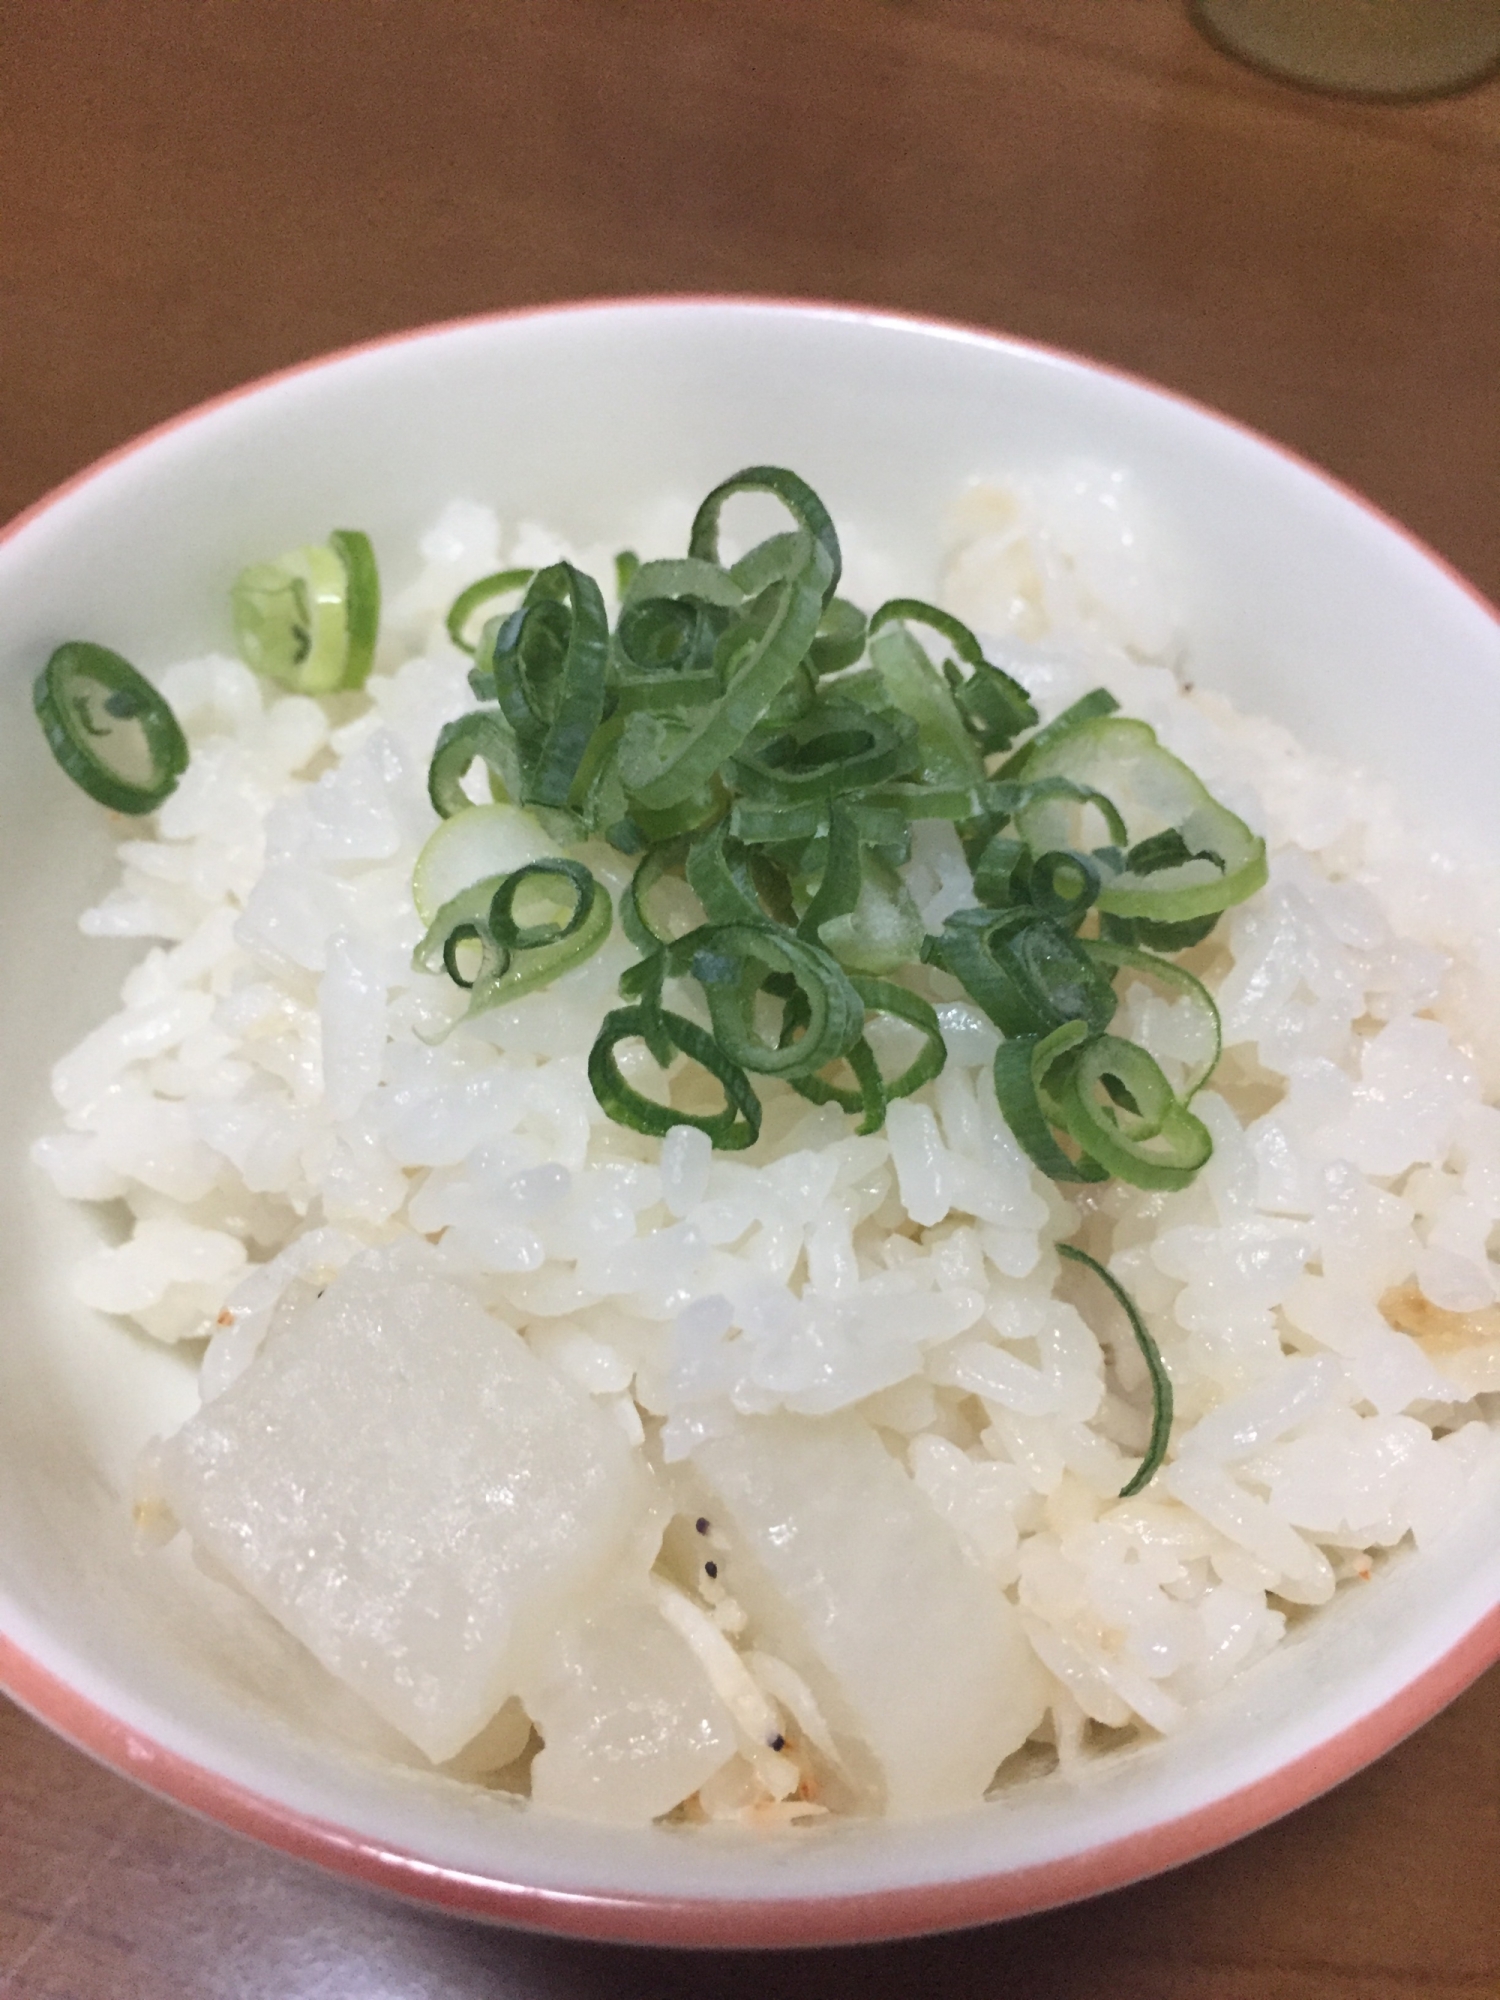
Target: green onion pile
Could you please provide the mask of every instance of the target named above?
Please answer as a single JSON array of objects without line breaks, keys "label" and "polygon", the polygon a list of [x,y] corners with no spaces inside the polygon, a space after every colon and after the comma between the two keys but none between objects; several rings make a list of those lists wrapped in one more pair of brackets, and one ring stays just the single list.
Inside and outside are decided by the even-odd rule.
[{"label": "green onion pile", "polygon": [[[617,557],[615,624],[596,581],[568,561],[481,578],[449,610],[448,633],[474,660],[469,682],[480,706],[442,729],[430,761],[429,794],[443,820],[476,809],[472,773],[481,767],[492,798],[525,807],[560,848],[600,839],[637,862],[618,917],[637,953],[589,1053],[589,1082],[610,1119],[648,1135],[692,1125],[725,1151],[753,1146],[763,1119],[754,1077],[772,1077],[878,1131],[890,1105],[939,1075],[947,1050],[921,965],[949,975],[1001,1031],[993,1072],[998,1106],[1028,1157],[1056,1182],[1125,1181],[1157,1191],[1185,1187],[1212,1154],[1210,1134],[1190,1105],[1219,1060],[1219,1013],[1201,981],[1175,960],[1267,879],[1264,844],[1101,687],[1042,727],[1029,697],[956,618],[919,599],[893,598],[867,616],[837,593],[842,559],[834,524],[815,492],[787,469],[755,466],[716,486],[696,513],[685,558],[641,563],[628,551]],[[583,860],[554,856],[473,883],[440,907],[416,951],[416,965],[467,989],[471,1016],[542,988],[600,948],[615,922],[610,895]],[[364,686],[378,637],[381,586],[368,537],[340,529],[328,541],[244,570],[231,591],[237,643],[252,668],[295,692],[320,695]],[[59,764],[98,801],[129,814],[159,807],[187,765],[187,745],[170,707],[126,660],[93,642],[71,641],[56,649],[35,685],[35,709]],[[1208,1056],[1176,1089],[1147,1050],[1112,1032],[1124,978],[1142,978],[1201,1012]],[[902,876],[916,820],[951,822],[971,865],[975,902],[928,935]],[[618,1055],[639,1041],[664,1071],[684,1056],[718,1084],[721,1110],[681,1110],[633,1087]],[[1137,1492],[1163,1459],[1171,1420],[1170,1382],[1136,1308],[1109,1273],[1082,1250],[1058,1247],[1095,1273],[1125,1311],[1151,1372],[1155,1415],[1149,1453],[1125,1493]],[[720,558],[720,516],[730,498],[769,493],[793,524],[731,563]],[[704,920],[676,936],[661,918],[663,886],[693,896]],[[666,1003],[682,982],[700,989],[707,1027]],[[905,1058],[886,1066],[892,1024],[905,1035]]]},{"label": "green onion pile", "polygon": [[[819,497],[791,471],[757,466],[718,485],[698,509],[685,558],[645,563],[618,558],[620,609],[612,631],[599,586],[569,562],[482,578],[452,605],[447,629],[475,658],[469,681],[482,705],[443,729],[430,764],[429,793],[440,816],[470,809],[469,772],[485,766],[491,795],[527,807],[561,847],[598,837],[639,860],[618,916],[640,958],[626,972],[589,1057],[591,1087],[611,1119],[648,1134],[692,1124],[722,1150],[752,1146],[762,1123],[754,1076],[779,1077],[812,1102],[837,1104],[873,1133],[889,1106],[939,1074],[946,1052],[934,1007],[909,981],[921,961],[951,975],[1003,1034],[993,1073],[1000,1109],[1029,1157],[1056,1181],[1124,1180],[1155,1190],[1184,1187],[1211,1154],[1210,1134],[1189,1106],[1218,1061],[1218,1014],[1203,984],[1170,956],[1204,940],[1222,911],[1264,883],[1264,844],[1101,688],[1042,728],[1025,689],[986,659],[972,632],[938,607],[894,598],[868,617],[839,595],[838,535]],[[441,908],[418,949],[418,963],[469,988],[471,1013],[537,989],[594,951],[612,928],[609,896],[581,861],[555,859],[475,884]],[[1144,978],[1201,1010],[1213,1053],[1177,1091],[1144,1048],[1111,1032],[1122,975]],[[973,868],[976,902],[928,936],[902,878],[914,820],[951,821]],[[640,1040],[664,1069],[684,1055],[718,1082],[723,1109],[691,1112],[646,1096],[626,1079],[616,1052]],[[771,493],[794,524],[729,565],[720,559],[719,516],[734,494]],[[693,891],[705,921],[675,937],[653,915],[653,893],[672,876]],[[881,1016],[916,1031],[915,1053],[894,1074],[880,1065],[868,1031]],[[665,1004],[672,981],[699,987],[708,1028]],[[467,634],[487,604],[520,593],[520,603]],[[520,902],[556,912],[549,921],[518,922]]]}]

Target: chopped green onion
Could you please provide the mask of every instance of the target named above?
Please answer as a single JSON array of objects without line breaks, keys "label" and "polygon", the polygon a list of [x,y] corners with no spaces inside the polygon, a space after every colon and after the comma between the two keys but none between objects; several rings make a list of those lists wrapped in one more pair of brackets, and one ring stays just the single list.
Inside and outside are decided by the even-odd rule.
[{"label": "chopped green onion", "polygon": [[515,734],[521,760],[521,803],[563,809],[591,741],[605,714],[608,625],[602,596],[595,581],[566,561],[536,573],[521,607],[509,617],[486,625],[476,652],[476,672],[490,676],[501,711]]},{"label": "chopped green onion", "polygon": [[[717,1042],[732,1062],[747,1070],[787,1077],[813,1072],[844,1053],[861,1031],[864,1010],[848,976],[823,948],[766,919],[702,927],[674,943],[668,954],[672,971],[690,974],[704,989]],[[786,975],[803,995],[809,1011],[805,1035],[792,1046],[766,1042],[755,1024],[755,1002],[769,980]]]},{"label": "chopped green onion", "polygon": [[965,823],[979,819],[987,809],[986,787],[982,782],[971,785],[936,782],[929,783],[897,781],[872,794],[870,802],[898,813],[909,821],[928,819]]},{"label": "chopped green onion", "polygon": [[769,493],[781,501],[797,522],[799,527],[819,545],[826,559],[826,571],[820,594],[824,604],[831,600],[841,573],[841,549],[833,521],[818,495],[801,478],[782,467],[762,466],[745,469],[713,489],[701,504],[692,524],[689,544],[690,556],[717,564],[719,521],[725,502],[736,493],[759,491]]},{"label": "chopped green onion", "polygon": [[671,938],[657,930],[651,922],[646,906],[646,897],[652,887],[681,855],[672,846],[660,845],[649,850],[638,865],[621,902],[622,927],[630,943],[643,953],[649,955],[672,942]]},{"label": "chopped green onion", "polygon": [[885,716],[855,704],[822,699],[796,720],[781,729],[756,731],[735,759],[734,769],[742,794],[790,799],[829,796],[876,786],[913,768],[917,752],[917,731],[905,714]]},{"label": "chopped green onion", "polygon": [[982,905],[996,909],[1015,907],[1027,901],[1031,867],[1030,851],[1024,842],[1002,833],[995,833],[989,837],[971,862],[975,893]]},{"label": "chopped green onion", "polygon": [[716,655],[725,683],[725,694],[699,719],[695,710],[691,723],[641,711],[629,717],[621,743],[620,768],[627,792],[646,810],[671,809],[698,791],[734,756],[799,666],[817,629],[829,567],[822,545],[805,536],[800,538],[799,561],[789,574],[769,586],[721,639]]},{"label": "chopped green onion", "polygon": [[1185,968],[1153,953],[1105,939],[1086,941],[1085,949],[1096,963],[1135,971],[1189,998],[1208,1025],[1212,1040],[1212,1054],[1200,1067],[1181,1098],[1187,1104],[1208,1081],[1217,1067],[1222,1051],[1222,1020],[1216,1003],[1203,982]]},{"label": "chopped green onion", "polygon": [[1205,1125],[1179,1101],[1154,1059],[1137,1044],[1102,1033],[1084,1044],[1069,1065],[1056,1100],[1061,1123],[1083,1150],[1110,1173],[1141,1187],[1169,1191],[1185,1188],[1212,1154],[1212,1140]]},{"label": "chopped green onion", "polygon": [[1058,1243],[1058,1254],[1089,1269],[1105,1286],[1125,1314],[1148,1370],[1153,1393],[1153,1421],[1146,1454],[1132,1478],[1120,1491],[1118,1498],[1129,1498],[1145,1488],[1165,1460],[1170,1439],[1174,1407],[1172,1383],[1159,1350],[1131,1296],[1104,1265],[1074,1245]]},{"label": "chopped green onion", "polygon": [[868,1012],[899,1019],[922,1034],[924,1044],[905,1069],[892,1079],[883,1079],[884,1095],[889,1102],[909,1095],[942,1073],[948,1053],[936,1012],[926,1000],[906,988],[886,980],[851,973],[849,981]]},{"label": "chopped green onion", "polygon": [[494,711],[474,711],[446,724],[439,733],[429,767],[428,790],[431,803],[441,818],[449,818],[475,804],[461,782],[476,760],[483,761],[491,774],[491,791],[508,800],[515,797],[522,782],[517,745],[508,724]]},{"label": "chopped green onion", "polygon": [[[514,953],[560,943],[581,930],[591,911],[598,886],[590,870],[581,863],[561,858],[547,858],[523,865],[504,878],[493,897],[489,913],[489,931],[501,947]],[[517,895],[526,885],[544,883],[557,878],[569,884],[573,892],[573,907],[566,920],[522,926],[515,921],[514,908]]]},{"label": "chopped green onion", "polygon": [[1023,686],[987,660],[974,633],[957,618],[919,599],[890,599],[875,612],[868,623],[871,637],[893,621],[921,623],[947,640],[955,656],[942,671],[963,724],[983,755],[1005,750],[1019,733],[1036,725],[1038,714]]},{"label": "chopped green onion", "polygon": [[[911,1062],[893,1079],[886,1079],[864,1033],[842,1055],[856,1079],[854,1089],[843,1087],[821,1072],[794,1076],[788,1079],[799,1094],[816,1103],[836,1103],[843,1111],[862,1114],[858,1131],[865,1135],[883,1127],[888,1103],[915,1091],[940,1073],[946,1063],[946,1047],[935,1011],[922,997],[887,981],[853,976],[850,982],[867,1011],[901,1020],[921,1034],[923,1044]],[[791,1046],[809,1021],[806,996],[798,990],[789,997],[780,1038],[783,1046]]]},{"label": "chopped green onion", "polygon": [[994,775],[1000,780],[1017,779],[1030,768],[1033,758],[1044,752],[1050,753],[1060,741],[1085,723],[1117,711],[1120,703],[1108,690],[1101,687],[1093,690],[1081,697],[1040,729],[1012,754]]},{"label": "chopped green onion", "polygon": [[1221,912],[1213,911],[1204,916],[1177,923],[1162,922],[1143,918],[1129,918],[1107,913],[1101,917],[1100,936],[1113,943],[1144,947],[1156,952],[1186,951],[1206,939],[1217,925]]},{"label": "chopped green onion", "polygon": [[[984,799],[986,814],[992,825],[1019,816],[1028,808],[1042,802],[1063,800],[1096,807],[1109,830],[1112,840],[1123,844],[1128,837],[1124,820],[1108,795],[1094,787],[1054,774],[1031,781],[994,779],[984,787]],[[1106,851],[1094,849],[1095,859],[1101,859]],[[1125,865],[1120,855],[1117,866]]]},{"label": "chopped green onion", "polygon": [[[1083,722],[1029,757],[1025,768],[1029,782],[1057,776],[1091,789],[1107,792],[1136,841],[1122,867],[1104,882],[1097,902],[1101,913],[1175,924],[1219,912],[1258,890],[1266,881],[1266,844],[1241,820],[1212,797],[1191,769],[1160,745],[1151,725],[1112,714]],[[1081,846],[1078,810],[1064,796],[1037,793],[1016,812],[1017,828],[1032,848]],[[1144,867],[1132,860],[1145,851]]]},{"label": "chopped green onion", "polygon": [[821,874],[816,892],[809,903],[798,927],[798,935],[816,944],[821,944],[823,926],[851,913],[858,902],[862,878],[860,847],[856,826],[846,806],[836,799],[831,803],[829,832],[824,847]]},{"label": "chopped green onion", "polygon": [[[451,899],[437,913],[412,957],[416,968],[435,972],[440,965],[455,983],[470,991],[469,1019],[545,986],[592,955],[609,935],[614,915],[608,892],[581,863],[541,861],[474,884]],[[565,924],[535,926],[522,931],[511,916],[515,895],[525,879],[537,874],[563,874],[576,891],[574,909]],[[472,979],[463,974],[458,954],[464,947],[477,945],[481,961]]]},{"label": "chopped green onion", "polygon": [[[442,953],[444,967],[455,984],[471,991],[481,977],[497,980],[509,965],[509,954],[496,949],[477,923],[464,923],[455,926],[443,942]],[[480,963],[473,978],[464,977],[457,954],[464,944],[474,944],[480,948]]]},{"label": "chopped green onion", "polygon": [[826,605],[809,653],[809,665],[814,676],[820,677],[838,673],[855,664],[864,654],[867,635],[867,622],[863,613],[848,600],[833,596]]},{"label": "chopped green onion", "polygon": [[[919,643],[900,620],[878,626],[879,611],[872,622],[870,658],[887,702],[915,722],[921,754],[916,782],[932,788],[969,794],[983,785],[985,773],[981,752],[969,731],[950,690]],[[949,816],[945,813],[918,814],[913,816]]]},{"label": "chopped green onion", "polygon": [[529,993],[550,986],[557,978],[585,962],[606,941],[614,921],[611,900],[605,887],[595,879],[582,923],[571,927],[553,941],[515,954],[494,977],[476,982],[469,1010],[470,1015],[513,1002]]},{"label": "chopped green onion", "polygon": [[[497,944],[489,930],[489,912],[496,891],[506,878],[494,875],[468,886],[440,907],[414,951],[412,961],[414,969],[430,971],[445,970],[454,983],[468,989],[485,980],[499,979],[508,967],[510,955]],[[457,951],[465,944],[478,944],[482,961],[473,979],[460,972]]]},{"label": "chopped green onion", "polygon": [[752,873],[749,851],[730,833],[727,822],[721,820],[711,830],[693,842],[686,856],[687,881],[702,904],[709,922],[715,924],[762,920],[768,915]]},{"label": "chopped green onion", "polygon": [[684,558],[668,558],[637,565],[622,596],[621,613],[649,602],[670,602],[706,604],[731,613],[744,609],[747,593],[718,563],[691,556]]},{"label": "chopped green onion", "polygon": [[371,543],[359,530],[336,530],[327,543],[291,550],[275,562],[253,565],[240,572],[230,592],[237,643],[243,658],[256,671],[294,691],[314,695],[363,686],[372,662],[380,615],[379,578]]},{"label": "chopped green onion", "polygon": [[329,534],[329,544],[344,566],[346,581],[345,610],[346,632],[346,655],[340,686],[345,689],[363,688],[373,665],[380,620],[381,596],[378,570],[370,538],[361,531],[338,529]]},{"label": "chopped green onion", "polygon": [[[720,483],[697,510],[687,556],[643,563],[627,549],[614,562],[619,613],[611,633],[596,584],[567,562],[480,579],[449,610],[449,632],[467,647],[466,622],[498,595],[526,586],[519,606],[484,623],[469,680],[485,708],[442,730],[428,772],[434,809],[458,825],[472,808],[466,774],[482,761],[493,793],[526,803],[559,846],[595,836],[640,859],[620,906],[622,929],[643,956],[619,977],[621,998],[590,1058],[596,1093],[611,1117],[655,1133],[686,1121],[735,1148],[753,1142],[760,1115],[751,1075],[780,1076],[812,1101],[838,1103],[875,1131],[890,1104],[938,1075],[947,1053],[933,1007],[889,976],[923,959],[955,977],[1005,1036],[993,1064],[998,1105],[1032,1162],[1059,1182],[1095,1182],[1117,1174],[1145,1188],[1183,1187],[1210,1154],[1209,1133],[1187,1107],[1219,1057],[1218,1011],[1198,979],[1142,946],[1186,947],[1264,876],[1264,846],[1101,688],[1040,729],[1026,689],[989,661],[969,627],[925,600],[891,598],[870,618],[838,596],[839,538],[818,496],[785,468],[757,466]],[[581,862],[536,858],[473,885],[436,912],[417,959],[470,989],[470,1014],[542,985],[598,946],[613,920],[609,898]],[[1209,1030],[1180,1095],[1148,1052],[1110,1032],[1122,972],[1148,978],[1191,1003]],[[929,938],[900,870],[910,857],[913,821],[953,822],[973,870],[977,907],[950,913]],[[713,1116],[676,1114],[625,1085],[613,1050],[637,1035],[664,1068],[685,1053],[719,1079],[727,1104]],[[776,497],[794,520],[726,567],[718,544],[723,506],[742,492]],[[918,1054],[887,1080],[864,1029],[882,1013],[918,1031]],[[647,908],[655,885],[686,881],[706,920],[674,937]],[[703,988],[711,1032],[662,1009],[666,981],[687,977]],[[558,883],[558,916],[522,924],[515,903]],[[935,664],[911,627],[934,634],[948,650]],[[1089,814],[1102,821],[1107,845],[1088,845]]]},{"label": "chopped green onion", "polygon": [[56,648],[33,685],[34,708],[52,753],[66,774],[95,800],[114,810],[138,816],[154,810],[171,794],[190,759],[186,739],[170,707],[150,682],[120,655],[91,641],[68,641]]},{"label": "chopped green onion", "polygon": [[[688,1125],[706,1133],[717,1150],[740,1150],[754,1143],[760,1131],[761,1103],[743,1070],[728,1057],[713,1036],[685,1018],[668,1011],[637,1006],[613,1010],[605,1018],[588,1060],[588,1076],[599,1104],[613,1121],[645,1134],[663,1136],[675,1125]],[[723,1089],[726,1102],[722,1113],[707,1115],[683,1112],[645,1097],[623,1079],[615,1051],[622,1041],[643,1039],[665,1069],[675,1048],[713,1076]]]},{"label": "chopped green onion", "polygon": [[[896,866],[868,845],[860,852],[858,894],[848,911],[818,919],[817,938],[850,974],[879,975],[896,971],[919,960],[924,942],[924,925],[909,891]],[[857,830],[860,824],[857,812],[850,812]]]},{"label": "chopped green onion", "polygon": [[1107,1027],[1119,1003],[1106,975],[1096,967],[1084,944],[1033,908],[961,911],[947,918],[942,934],[928,940],[927,955],[961,982],[970,996],[1007,1036],[1043,1035],[1064,1021],[1083,1019],[1095,1033]]},{"label": "chopped green onion", "polygon": [[[1214,910],[1205,915],[1175,923],[1108,913],[1101,918],[1101,937],[1116,944],[1148,947],[1154,951],[1173,952],[1187,950],[1207,937],[1216,925],[1220,912]],[[1119,872],[1127,868],[1138,877],[1153,874],[1191,860],[1207,860],[1224,869],[1224,859],[1211,850],[1191,851],[1178,829],[1172,828],[1138,842],[1120,861]]]},{"label": "chopped green onion", "polygon": [[993,1062],[993,1077],[998,1107],[1013,1135],[1034,1164],[1058,1183],[1098,1182],[1108,1179],[1108,1172],[1085,1154],[1076,1159],[1069,1156],[1055,1139],[1040,1092],[1055,1060],[1073,1050],[1088,1034],[1086,1022],[1067,1021],[1049,1035],[1008,1038],[1001,1043]]},{"label": "chopped green onion", "polygon": [[[715,700],[723,691],[717,663],[717,644],[733,614],[709,600],[665,593],[636,599],[629,592],[617,625],[611,684],[618,707],[626,711],[637,708],[675,710]],[[653,569],[677,565],[647,565],[637,576]]]},{"label": "chopped green onion", "polygon": [[[859,1135],[869,1135],[884,1126],[888,1097],[874,1052],[862,1033],[837,1061],[843,1061],[856,1079],[851,1089],[818,1072],[789,1078],[792,1088],[809,1101],[819,1104],[833,1103],[848,1114],[860,1113]],[[807,1023],[808,1010],[801,992],[793,994],[785,1010],[780,1039],[782,1047],[793,1047]]]},{"label": "chopped green onion", "polygon": [[470,620],[476,611],[496,598],[529,586],[534,574],[533,570],[526,568],[512,568],[484,576],[470,585],[455,598],[446,616],[445,625],[451,641],[464,652],[473,655],[477,647],[465,635]]},{"label": "chopped green onion", "polygon": [[1098,898],[1101,885],[1100,868],[1090,857],[1068,850],[1055,850],[1035,857],[1031,862],[1027,890],[1028,898],[1035,908],[1056,923],[1075,929]]}]

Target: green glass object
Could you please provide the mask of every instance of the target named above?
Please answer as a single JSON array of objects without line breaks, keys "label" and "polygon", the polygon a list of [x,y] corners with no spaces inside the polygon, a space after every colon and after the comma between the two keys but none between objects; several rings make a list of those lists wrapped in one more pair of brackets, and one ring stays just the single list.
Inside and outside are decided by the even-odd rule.
[{"label": "green glass object", "polygon": [[1500,66],[1500,0],[1190,0],[1190,13],[1201,30],[1224,51],[1280,78],[1334,93],[1384,99],[1416,98],[1457,90],[1480,80]]}]

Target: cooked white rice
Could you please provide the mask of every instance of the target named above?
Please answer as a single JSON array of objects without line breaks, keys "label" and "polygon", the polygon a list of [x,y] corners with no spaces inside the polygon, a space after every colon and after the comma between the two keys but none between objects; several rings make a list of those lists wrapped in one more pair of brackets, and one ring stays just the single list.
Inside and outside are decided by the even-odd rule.
[{"label": "cooked white rice", "polygon": [[[946,1071],[862,1138],[843,1115],[764,1081],[765,1131],[753,1151],[725,1157],[685,1126],[657,1144],[606,1120],[585,1077],[585,1058],[632,950],[620,935],[550,989],[455,1029],[463,994],[413,967],[412,865],[436,823],[424,784],[437,730],[473,704],[441,617],[459,588],[499,564],[551,560],[562,545],[467,502],[450,507],[421,545],[427,569],[389,611],[369,694],[318,702],[274,691],[218,654],[169,667],[159,682],[192,742],[192,765],[147,834],[122,842],[120,885],[81,921],[89,935],[152,940],[113,1014],[55,1067],[64,1128],[35,1149],[61,1194],[128,1208],[132,1233],[86,1260],[77,1295],[165,1342],[200,1342],[206,1404],[245,1379],[274,1319],[375,1249],[425,1238],[439,1270],[619,1428],[636,1463],[680,1505],[679,1470],[735,1450],[756,1417],[879,1442],[930,1505],[931,1530],[1018,1612],[1039,1693],[1031,1742],[1073,1759],[1104,1731],[1165,1732],[1278,1643],[1297,1608],[1320,1605],[1389,1549],[1437,1536],[1496,1462],[1500,1377],[1500,1109],[1500,897],[1401,821],[1383,787],[1300,749],[1283,730],[1182,686],[1190,657],[1143,511],[1122,476],[1074,466],[1023,491],[976,485],[959,503],[946,598],[1051,713],[1101,681],[1268,839],[1271,881],[1191,957],[1224,1013],[1226,1058],[1197,1108],[1215,1139],[1214,1159],[1187,1192],[1059,1190],[1030,1166],[997,1114],[990,1074],[996,1031],[942,974],[922,969],[950,1049]],[[815,1695],[755,1608],[682,1554],[680,1519],[658,1565],[656,1610],[687,1645],[719,1704],[690,1798],[653,1793],[648,1809],[710,1818],[807,1816],[841,1758]],[[1053,1244],[1076,1237],[1134,1293],[1170,1368],[1178,1410],[1168,1465],[1140,1497],[1118,1500],[1151,1427],[1145,1365],[1087,1275],[1061,1265]],[[974,898],[952,829],[920,824],[907,879],[929,929]],[[1176,1080],[1199,1056],[1200,1017],[1134,986],[1126,1027]],[[524,1786],[531,1715],[514,1700],[459,1770]],[[589,1717],[560,1710],[543,1728],[555,1772]],[[629,864],[596,847],[589,862],[617,895]],[[563,1810],[581,1807],[562,1775],[548,1796]]]}]

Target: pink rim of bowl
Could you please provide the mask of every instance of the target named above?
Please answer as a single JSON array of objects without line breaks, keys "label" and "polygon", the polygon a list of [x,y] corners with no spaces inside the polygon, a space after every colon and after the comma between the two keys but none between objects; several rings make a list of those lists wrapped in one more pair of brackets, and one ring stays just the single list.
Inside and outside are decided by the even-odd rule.
[{"label": "pink rim of bowl", "polygon": [[[994,1922],[1105,1893],[1203,1856],[1265,1826],[1357,1773],[1438,1713],[1500,1658],[1500,1606],[1487,1611],[1448,1651],[1382,1703],[1296,1759],[1205,1805],[1121,1838],[1034,1866],[911,1886],[821,1897],[742,1900],[567,1891],[512,1882],[438,1864],[335,1823],[295,1811],[151,1740],[75,1690],[0,1634],[0,1688],[43,1724],[97,1761],[212,1822],[339,1876],[465,1917],[602,1941],[706,1948],[787,1947],[865,1943]],[[1301,456],[1205,405],[1126,371],[1054,347],[954,321],[817,300],[697,294],[581,301],[477,315],[384,336],[290,366],[198,404],[106,454],[44,496],[0,530],[0,544],[117,463],[204,416],[274,385],[371,352],[470,326],[627,307],[727,307],[798,311],[962,336],[1088,370],[1194,411],[1297,467],[1393,532],[1496,623],[1500,614],[1453,566],[1361,495]]]}]

